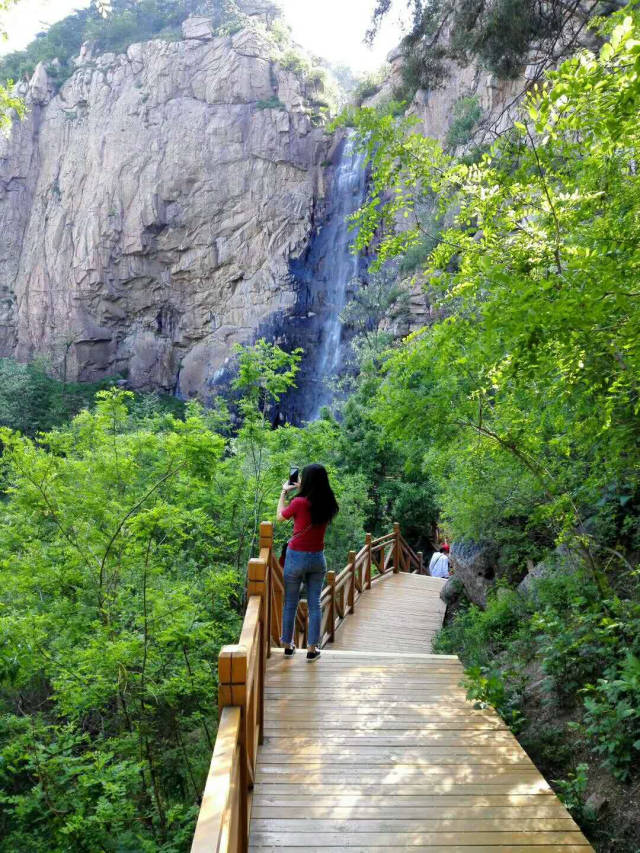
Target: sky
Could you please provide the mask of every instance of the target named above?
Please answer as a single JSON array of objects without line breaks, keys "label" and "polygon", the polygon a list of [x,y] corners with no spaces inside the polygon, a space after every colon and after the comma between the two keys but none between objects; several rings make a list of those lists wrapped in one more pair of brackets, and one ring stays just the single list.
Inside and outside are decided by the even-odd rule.
[{"label": "sky", "polygon": [[[363,37],[368,27],[375,0],[279,0],[296,41],[310,52],[323,57],[334,63],[347,64],[357,73],[365,73],[376,70],[384,63],[387,54],[399,41],[402,35],[400,20],[406,17],[406,3],[402,0],[396,0],[395,6],[385,22],[372,49],[363,44]],[[87,0],[19,0],[18,4],[2,16],[2,26],[8,34],[8,40],[0,45],[0,54],[21,49],[39,32],[76,9],[88,5]]]}]

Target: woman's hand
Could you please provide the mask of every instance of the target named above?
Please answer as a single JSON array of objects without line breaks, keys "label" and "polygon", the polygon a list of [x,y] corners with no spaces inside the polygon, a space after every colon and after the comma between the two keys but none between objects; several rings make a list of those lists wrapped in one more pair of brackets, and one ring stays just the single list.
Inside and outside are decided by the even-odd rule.
[{"label": "woman's hand", "polygon": [[282,486],[277,509],[277,520],[281,521],[285,520],[282,514],[285,507],[285,499],[288,494],[299,486],[299,483],[291,484],[287,481],[285,481]]}]

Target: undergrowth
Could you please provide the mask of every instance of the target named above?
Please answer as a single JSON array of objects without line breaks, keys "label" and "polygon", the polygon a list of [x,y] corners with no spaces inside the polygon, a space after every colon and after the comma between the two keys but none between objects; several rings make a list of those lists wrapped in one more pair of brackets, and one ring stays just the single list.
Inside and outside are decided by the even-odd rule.
[{"label": "undergrowth", "polygon": [[[533,717],[544,705],[559,722],[552,732],[551,755],[531,756],[561,769],[563,777],[553,782],[559,794],[584,829],[594,820],[585,802],[589,776],[594,772],[609,774],[613,783],[628,786],[638,781],[638,763],[640,759],[640,607],[636,590],[601,598],[591,578],[580,573],[556,573],[538,581],[527,596],[501,582],[490,595],[486,610],[467,604],[435,639],[434,651],[458,654],[466,667],[464,681],[468,697],[480,705],[493,705],[516,734],[533,721]],[[538,681],[532,686],[531,672],[537,673]],[[576,764],[578,755],[586,759]]]}]

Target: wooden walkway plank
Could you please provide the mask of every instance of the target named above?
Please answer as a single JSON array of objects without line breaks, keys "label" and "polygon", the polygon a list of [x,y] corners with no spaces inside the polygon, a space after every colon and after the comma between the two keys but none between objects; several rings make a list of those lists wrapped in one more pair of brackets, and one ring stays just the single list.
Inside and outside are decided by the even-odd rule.
[{"label": "wooden walkway plank", "polygon": [[431,639],[442,623],[445,608],[439,597],[440,579],[400,573],[385,575],[359,597],[353,614],[346,617],[319,660],[308,665],[303,651],[286,660],[277,648],[268,662],[265,687],[264,742],[259,750],[252,801],[249,850],[310,853],[424,851],[431,853],[593,853],[569,814],[498,715],[491,708],[476,709],[459,684],[464,671],[456,656],[430,654]]}]

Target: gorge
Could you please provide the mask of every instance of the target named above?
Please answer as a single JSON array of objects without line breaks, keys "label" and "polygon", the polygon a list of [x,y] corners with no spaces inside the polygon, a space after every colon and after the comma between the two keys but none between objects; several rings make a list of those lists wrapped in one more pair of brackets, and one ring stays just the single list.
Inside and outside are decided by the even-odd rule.
[{"label": "gorge", "polygon": [[[246,706],[232,711],[236,734],[255,710],[241,679],[254,668],[244,642],[268,631],[240,628],[244,613],[266,613],[268,554],[277,556],[291,528],[271,523],[290,467],[318,462],[326,468],[340,511],[326,531],[327,605],[346,613],[363,587],[363,555],[371,571],[429,565],[430,552],[448,543],[453,574],[442,591],[448,619],[433,641],[415,635],[425,654],[460,655],[468,699],[498,711],[500,738],[520,743],[563,801],[597,853],[636,853],[640,848],[640,242],[640,10],[529,0],[394,0],[414,12],[413,27],[382,72],[357,83],[343,122],[321,60],[300,53],[268,0],[116,0],[104,20],[91,5],[23,53],[0,60],[0,81],[13,78],[29,109],[0,147],[0,853],[185,852],[189,850],[220,722],[219,698],[241,693]],[[459,754],[467,753],[477,797],[516,767],[479,732],[459,733],[447,689],[407,737],[381,722],[376,676],[366,675],[372,727],[335,751],[326,814],[343,831],[361,794],[334,810],[335,784],[369,778],[371,765],[348,754],[367,735],[398,738],[379,781],[405,799],[409,767],[457,768],[442,797],[464,783]],[[364,797],[368,836],[319,840],[322,850],[389,848],[382,820],[394,821],[409,848],[455,849],[441,805],[421,801],[403,818],[375,786]],[[526,849],[542,850],[552,814],[523,817],[510,779],[501,817],[480,807],[498,850]],[[296,751],[295,789],[343,723],[342,707],[330,702],[312,753]],[[332,0],[282,0],[314,10],[332,41],[358,0],[329,15]],[[264,851],[278,846],[291,820],[289,790],[283,788],[280,834],[262,838]],[[396,686],[410,695],[421,687],[412,664],[403,662]],[[317,844],[306,802],[299,807],[305,843]],[[328,691],[334,682],[325,657],[314,670]],[[393,0],[370,0],[381,16],[392,11]],[[464,842],[477,849],[475,813]],[[430,725],[436,753],[421,752]],[[389,640],[385,627],[368,634],[378,644]],[[551,849],[574,849],[566,834]],[[414,764],[397,764],[397,745]],[[587,26],[594,9],[608,17]]]}]

